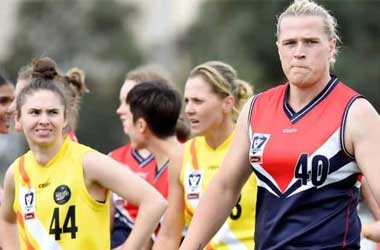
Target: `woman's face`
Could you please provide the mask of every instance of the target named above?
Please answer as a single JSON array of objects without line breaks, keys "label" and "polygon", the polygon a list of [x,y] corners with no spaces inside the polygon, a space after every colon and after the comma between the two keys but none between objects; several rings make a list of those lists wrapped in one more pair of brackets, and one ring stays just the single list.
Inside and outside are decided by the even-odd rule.
[{"label": "woman's face", "polygon": [[23,104],[21,107],[21,112],[19,116],[16,120],[16,126],[21,129],[22,129],[30,146],[32,145],[41,146],[48,146],[52,145],[62,136],[63,130],[67,123],[65,118],[64,107],[58,94],[49,90],[38,90],[26,96]]},{"label": "woman's face", "polygon": [[0,86],[0,133],[8,133],[11,121],[11,116],[8,112],[8,109],[11,103],[13,102],[14,98],[14,89],[13,85],[9,83],[10,84],[5,84]]},{"label": "woman's face", "polygon": [[220,127],[222,123],[224,118],[223,101],[217,94],[213,92],[212,87],[203,78],[199,76],[195,76],[188,79],[185,85],[184,95],[185,103],[185,112],[191,125],[192,135],[205,135],[211,133]]}]

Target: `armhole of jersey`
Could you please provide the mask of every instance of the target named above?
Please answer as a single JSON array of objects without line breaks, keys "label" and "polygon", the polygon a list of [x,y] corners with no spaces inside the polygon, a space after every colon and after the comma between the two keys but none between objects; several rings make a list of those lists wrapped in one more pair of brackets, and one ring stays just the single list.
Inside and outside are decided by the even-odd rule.
[{"label": "armhole of jersey", "polygon": [[19,187],[17,183],[17,177],[18,173],[15,171],[17,171],[18,161],[20,159],[18,159],[12,163],[10,167],[11,167],[13,172],[14,190],[14,198],[12,206],[13,210],[15,213],[16,215],[17,209],[17,202],[19,190]]},{"label": "armhole of jersey", "polygon": [[84,162],[84,158],[87,153],[94,152],[95,150],[86,146],[84,146],[88,148],[83,152],[82,152],[80,157],[81,161],[81,171],[79,171],[81,176],[80,175],[80,180],[84,196],[87,200],[88,202],[87,204],[96,210],[103,209],[104,206],[109,206],[110,198],[111,191],[109,190],[106,191],[105,200],[104,202],[100,201],[97,201],[90,193],[88,189],[86,184]]},{"label": "armhole of jersey", "polygon": [[361,95],[356,95],[351,98],[346,107],[343,114],[340,130],[340,141],[341,147],[343,150],[346,156],[352,159],[356,159],[354,158],[356,157],[349,152],[348,151],[345,144],[345,133],[347,117],[349,111],[351,107],[355,100],[362,98],[366,99],[365,98],[365,97]]},{"label": "armhole of jersey", "polygon": [[194,137],[186,142],[184,146],[183,155],[183,160],[181,166],[180,175],[178,179],[179,183],[184,187],[184,175],[187,162],[190,160],[191,156],[189,158],[191,147],[192,144],[195,143],[196,137]]},{"label": "armhole of jersey", "polygon": [[257,94],[257,95],[252,96],[250,100],[250,106],[248,116],[247,122],[248,124],[248,130],[247,132],[249,136],[249,139],[252,138],[253,131],[252,129],[251,118],[253,110],[254,105],[257,99],[257,97],[261,94]]}]

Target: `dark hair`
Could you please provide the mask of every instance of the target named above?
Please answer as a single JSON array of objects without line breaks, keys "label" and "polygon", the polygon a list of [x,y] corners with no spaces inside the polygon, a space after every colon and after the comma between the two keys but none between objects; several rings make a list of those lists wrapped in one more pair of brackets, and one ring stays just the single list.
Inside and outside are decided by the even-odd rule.
[{"label": "dark hair", "polygon": [[177,122],[181,109],[181,97],[179,93],[164,80],[157,80],[155,81],[148,81],[140,83],[131,89],[127,96],[126,102],[130,107],[131,112],[133,116],[133,121],[136,122],[139,118],[143,118],[147,123],[150,130],[158,137],[162,139],[175,135]]},{"label": "dark hair", "polygon": [[56,78],[58,74],[56,70],[56,63],[51,58],[45,57],[44,58],[40,58],[32,60],[32,68],[33,68],[31,81],[29,85],[22,89],[18,96],[17,95],[16,103],[17,117],[19,118],[21,114],[21,107],[24,105],[26,97],[31,95],[38,91],[43,90],[47,90],[53,92],[57,94],[61,102],[64,107],[64,115],[66,116],[67,103],[62,89],[55,84]]},{"label": "dark hair", "polygon": [[[170,79],[169,74],[163,69],[157,65],[144,65],[128,72],[125,80],[134,81],[137,85],[143,82],[152,81],[164,81],[171,86],[175,86]],[[184,112],[182,110],[177,121],[176,130],[176,134],[179,141],[184,142],[190,137],[191,131],[189,123],[185,116]]]}]

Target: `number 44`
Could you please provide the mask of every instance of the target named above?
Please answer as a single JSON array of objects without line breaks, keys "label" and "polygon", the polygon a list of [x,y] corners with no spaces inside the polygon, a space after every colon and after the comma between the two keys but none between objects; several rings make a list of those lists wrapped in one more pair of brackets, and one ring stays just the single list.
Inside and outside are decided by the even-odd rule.
[{"label": "number 44", "polygon": [[62,229],[60,226],[60,222],[59,209],[58,207],[54,208],[53,215],[50,224],[49,230],[49,234],[54,234],[57,241],[61,239],[61,234],[64,233],[71,233],[71,238],[74,239],[76,238],[76,234],[78,230],[78,227],[76,226],[75,213],[75,206],[71,205],[69,208],[67,213],[65,217],[64,223]]}]

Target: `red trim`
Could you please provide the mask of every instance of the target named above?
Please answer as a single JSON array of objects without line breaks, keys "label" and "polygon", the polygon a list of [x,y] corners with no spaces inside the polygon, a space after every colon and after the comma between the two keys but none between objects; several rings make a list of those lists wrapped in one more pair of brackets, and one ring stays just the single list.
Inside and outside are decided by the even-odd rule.
[{"label": "red trim", "polygon": [[191,143],[191,149],[190,147],[191,155],[192,164],[195,170],[199,170],[198,162],[197,157],[195,145],[195,139],[193,139]]}]

